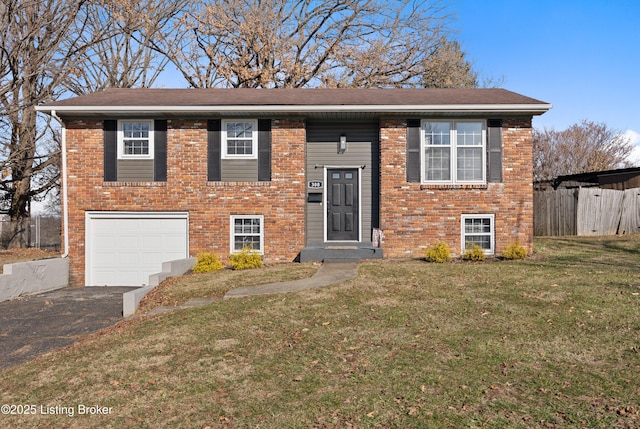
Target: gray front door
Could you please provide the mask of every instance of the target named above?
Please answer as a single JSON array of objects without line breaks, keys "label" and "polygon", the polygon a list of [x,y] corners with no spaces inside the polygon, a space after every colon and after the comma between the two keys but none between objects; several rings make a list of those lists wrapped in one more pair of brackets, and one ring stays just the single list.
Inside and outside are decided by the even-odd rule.
[{"label": "gray front door", "polygon": [[327,190],[327,240],[336,241],[357,241],[359,238],[359,222],[358,169],[348,168],[343,169],[329,169],[327,172],[328,183]]}]

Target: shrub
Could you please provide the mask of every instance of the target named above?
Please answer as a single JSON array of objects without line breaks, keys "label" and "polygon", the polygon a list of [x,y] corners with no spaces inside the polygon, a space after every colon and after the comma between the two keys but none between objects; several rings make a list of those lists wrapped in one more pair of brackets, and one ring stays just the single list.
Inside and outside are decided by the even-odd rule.
[{"label": "shrub", "polygon": [[439,242],[425,250],[425,259],[429,262],[434,262],[441,263],[449,261],[451,258],[451,252],[448,246],[443,242]]},{"label": "shrub", "polygon": [[464,260],[478,261],[482,261],[486,258],[483,250],[478,244],[473,244],[470,248],[468,244],[462,256]]},{"label": "shrub", "polygon": [[504,250],[502,254],[505,259],[513,260],[516,259],[524,259],[527,255],[526,249],[517,243],[512,243]]},{"label": "shrub", "polygon": [[217,255],[209,252],[204,252],[197,255],[197,262],[192,271],[194,273],[202,273],[213,272],[218,271],[224,268]]},{"label": "shrub", "polygon": [[259,253],[249,248],[244,248],[241,252],[230,255],[229,260],[230,267],[234,270],[238,270],[260,268],[263,266],[263,262]]}]

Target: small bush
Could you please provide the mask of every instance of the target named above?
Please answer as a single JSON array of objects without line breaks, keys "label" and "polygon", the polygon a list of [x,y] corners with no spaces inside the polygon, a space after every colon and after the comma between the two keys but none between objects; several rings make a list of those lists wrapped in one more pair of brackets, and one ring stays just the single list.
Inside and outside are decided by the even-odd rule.
[{"label": "small bush", "polygon": [[512,243],[504,250],[502,254],[504,258],[509,260],[520,259],[524,259],[527,255],[526,249],[517,243]]},{"label": "small bush", "polygon": [[434,262],[441,263],[449,261],[451,258],[451,252],[448,246],[443,242],[439,242],[425,250],[425,259],[429,262]]},{"label": "small bush", "polygon": [[244,248],[240,253],[230,255],[229,259],[229,263],[230,267],[234,270],[238,270],[260,268],[263,266],[263,262],[259,253],[253,250],[248,248]]},{"label": "small bush", "polygon": [[213,272],[218,271],[224,268],[217,255],[209,252],[204,252],[197,255],[197,262],[192,271],[194,273],[202,273]]},{"label": "small bush", "polygon": [[468,244],[462,256],[463,260],[478,261],[482,261],[486,258],[483,250],[478,244],[473,244],[470,248]]}]

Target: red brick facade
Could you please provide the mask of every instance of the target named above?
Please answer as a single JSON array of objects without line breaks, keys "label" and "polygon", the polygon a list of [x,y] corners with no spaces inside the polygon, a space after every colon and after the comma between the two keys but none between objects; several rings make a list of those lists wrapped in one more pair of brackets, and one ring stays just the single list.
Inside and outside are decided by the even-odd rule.
[{"label": "red brick facade", "polygon": [[532,149],[531,118],[504,119],[502,128],[503,150],[502,166],[503,174],[502,183],[489,183],[480,186],[428,185],[406,182],[406,122],[401,120],[381,120],[381,183],[380,210],[381,228],[384,232],[384,256],[394,257],[407,256],[422,256],[425,248],[443,240],[455,254],[460,254],[461,244],[461,214],[495,214],[495,231],[496,255],[511,243],[518,242],[530,252],[532,248],[533,226]]},{"label": "red brick facade", "polygon": [[[305,245],[305,136],[304,119],[273,120],[272,125],[271,172],[272,180],[268,182],[207,182],[207,120],[170,120],[167,131],[167,182],[141,183],[104,182],[103,120],[69,120],[65,121],[67,146],[68,180],[70,283],[81,286],[85,280],[85,211],[185,211],[189,213],[189,251],[193,256],[202,251],[213,251],[225,259],[230,249],[229,227],[231,215],[264,215],[264,258],[266,262],[292,261]],[[406,182],[406,121],[393,119],[380,121],[380,226],[385,235],[383,246],[386,257],[420,256],[425,248],[442,239],[458,254],[460,249],[461,214],[494,214],[496,253],[501,252],[507,245],[517,241],[530,251],[532,246],[532,169],[531,118],[503,120],[503,181],[480,186],[464,187],[426,185]]]},{"label": "red brick facade", "polygon": [[85,211],[189,211],[189,250],[192,255],[205,251],[212,251],[225,259],[230,250],[230,215],[264,215],[265,261],[292,261],[304,246],[305,180],[304,171],[305,141],[304,122],[300,120],[274,120],[272,124],[272,182],[256,182],[228,183],[207,181],[207,120],[169,120],[167,134],[167,182],[140,183],[104,182],[103,177],[103,121],[91,120],[68,120],[66,124],[68,176],[70,284],[84,285],[85,267]]}]

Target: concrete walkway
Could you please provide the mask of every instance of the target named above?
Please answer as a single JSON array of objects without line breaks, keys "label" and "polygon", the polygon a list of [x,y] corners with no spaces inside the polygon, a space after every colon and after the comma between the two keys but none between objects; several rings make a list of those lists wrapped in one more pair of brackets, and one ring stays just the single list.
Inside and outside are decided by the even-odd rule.
[{"label": "concrete walkway", "polygon": [[285,282],[238,288],[228,291],[224,299],[236,298],[259,295],[274,294],[299,291],[318,288],[327,286],[349,280],[357,276],[358,270],[358,262],[332,262],[330,263],[324,263],[318,270],[314,276],[304,279]]},{"label": "concrete walkway", "polygon": [[[228,291],[222,299],[240,298],[252,296],[274,294],[293,292],[323,287],[349,280],[357,276],[358,270],[358,262],[336,262],[324,263],[312,277],[298,280],[238,288]],[[155,315],[181,309],[193,308],[211,304],[221,299],[219,298],[194,298],[179,306],[163,306],[154,308],[148,311],[147,315]]]}]

